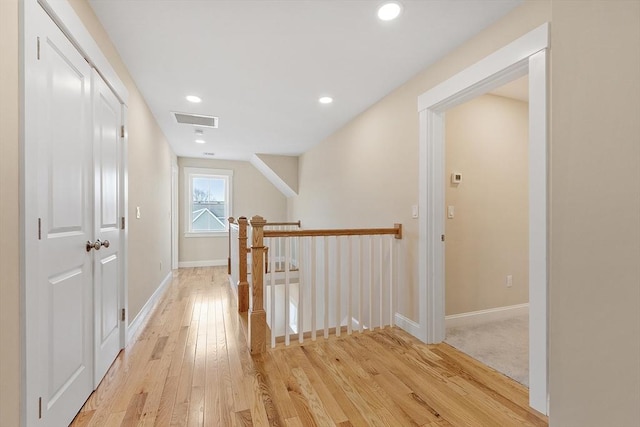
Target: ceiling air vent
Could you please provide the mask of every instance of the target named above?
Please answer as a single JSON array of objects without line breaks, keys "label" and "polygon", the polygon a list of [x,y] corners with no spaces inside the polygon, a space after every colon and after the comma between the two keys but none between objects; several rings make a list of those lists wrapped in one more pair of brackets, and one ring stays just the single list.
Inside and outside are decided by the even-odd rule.
[{"label": "ceiling air vent", "polygon": [[182,124],[186,124],[214,128],[218,128],[218,117],[192,114],[173,112],[173,115],[177,123]]}]

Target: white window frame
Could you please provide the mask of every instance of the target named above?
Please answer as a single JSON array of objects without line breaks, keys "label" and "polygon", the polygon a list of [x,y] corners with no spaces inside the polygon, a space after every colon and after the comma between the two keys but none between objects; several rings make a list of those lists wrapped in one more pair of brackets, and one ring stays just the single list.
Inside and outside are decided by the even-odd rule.
[{"label": "white window frame", "polygon": [[186,238],[197,237],[223,237],[228,235],[228,223],[225,231],[192,231],[191,228],[192,221],[191,220],[192,176],[206,176],[216,178],[221,178],[225,180],[226,184],[225,193],[226,191],[227,217],[232,216],[233,203],[232,202],[232,185],[233,171],[224,169],[184,167],[184,197],[183,201],[184,219],[184,235]]}]

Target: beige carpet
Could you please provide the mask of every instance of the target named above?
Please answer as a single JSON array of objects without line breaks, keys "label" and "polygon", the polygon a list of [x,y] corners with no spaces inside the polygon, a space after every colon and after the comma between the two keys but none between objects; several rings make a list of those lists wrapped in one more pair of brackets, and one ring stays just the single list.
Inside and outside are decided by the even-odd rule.
[{"label": "beige carpet", "polygon": [[508,319],[471,326],[447,328],[445,342],[487,365],[528,387],[529,381],[528,356],[528,315],[522,315]]}]

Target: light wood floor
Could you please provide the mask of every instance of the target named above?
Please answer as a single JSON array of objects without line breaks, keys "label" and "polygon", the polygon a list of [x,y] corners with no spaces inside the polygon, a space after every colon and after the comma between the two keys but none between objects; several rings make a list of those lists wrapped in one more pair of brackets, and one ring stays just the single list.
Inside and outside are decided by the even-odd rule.
[{"label": "light wood floor", "polygon": [[528,390],[519,384],[473,360],[447,345],[424,345],[396,327],[311,342],[286,348],[280,347],[254,358],[248,355],[242,324],[236,314],[235,301],[230,292],[225,268],[180,269],[149,322],[136,341],[120,354],[98,388],[90,397],[72,424],[76,426],[232,426],[236,425],[279,426],[366,426],[538,426],[547,425],[547,419],[528,407]]}]

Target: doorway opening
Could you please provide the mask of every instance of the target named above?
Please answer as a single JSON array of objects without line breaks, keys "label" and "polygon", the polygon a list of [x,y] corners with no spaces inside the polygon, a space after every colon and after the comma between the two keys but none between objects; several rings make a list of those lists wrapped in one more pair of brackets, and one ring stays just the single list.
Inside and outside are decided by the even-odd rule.
[{"label": "doorway opening", "polygon": [[446,111],[445,139],[445,308],[446,342],[461,351],[528,387],[529,382],[528,309],[529,296],[528,281],[528,77],[524,76],[484,95]]},{"label": "doorway opening", "polygon": [[547,256],[548,223],[547,218],[547,150],[548,118],[547,95],[548,89],[547,50],[549,46],[549,23],[535,29],[421,95],[417,100],[420,120],[419,161],[419,210],[425,213],[419,220],[419,237],[418,248],[420,263],[418,269],[419,291],[419,323],[408,328],[411,333],[428,343],[442,342],[445,337],[445,287],[444,283],[445,233],[445,169],[444,158],[445,112],[472,99],[528,74],[529,78],[529,98],[528,191],[529,195],[528,212],[529,216],[528,239],[529,261],[529,405],[543,414],[548,414],[548,342],[547,289],[548,285]]}]

